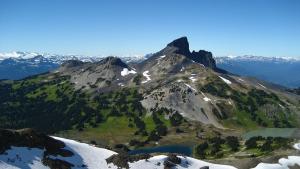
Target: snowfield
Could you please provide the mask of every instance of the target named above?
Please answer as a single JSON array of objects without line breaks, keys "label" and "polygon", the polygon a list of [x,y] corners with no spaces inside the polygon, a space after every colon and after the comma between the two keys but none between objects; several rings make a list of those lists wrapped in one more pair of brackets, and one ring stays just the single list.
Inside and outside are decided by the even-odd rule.
[{"label": "snowfield", "polygon": [[[79,142],[67,139],[56,137],[52,137],[58,140],[63,141],[66,145],[66,149],[76,153],[73,156],[69,157],[63,157],[59,156],[55,157],[54,156],[51,158],[55,159],[55,158],[63,160],[75,165],[74,169],[81,168],[82,164],[84,164],[90,169],[104,169],[109,167],[110,165],[107,164],[106,161],[107,158],[116,153],[112,151],[105,149],[92,146],[88,144],[83,143],[79,143]],[[112,166],[110,167],[114,168],[118,168],[117,167],[111,164]]]},{"label": "snowfield", "polygon": [[220,76],[219,76],[224,82],[228,84],[232,84],[233,83],[229,80]]},{"label": "snowfield", "polygon": [[[71,157],[53,156],[49,157],[53,159],[58,159],[69,162],[75,166],[72,169],[88,168],[89,169],[117,169],[118,167],[113,164],[107,164],[106,159],[112,155],[117,153],[106,149],[95,147],[91,145],[67,139],[56,137],[52,137],[56,139],[64,142],[66,146],[65,149],[71,151],[75,154]],[[0,155],[0,169],[49,169],[49,167],[43,165],[42,160],[44,150],[36,148],[18,147],[12,147],[4,153]],[[215,164],[192,158],[188,157],[178,156],[181,160],[181,164],[177,165],[175,169],[198,169],[205,166],[209,167],[209,169],[236,169],[235,167],[227,165]],[[158,155],[146,160],[140,160],[135,162],[129,163],[130,169],[164,169],[163,163],[168,157],[164,155]],[[300,156],[290,156],[287,158],[280,158],[278,164],[271,164],[261,163],[253,169],[288,169],[288,166],[292,166],[296,164],[300,165]],[[300,150],[300,143],[294,145],[294,149],[295,148]]]},{"label": "snowfield", "polygon": [[44,150],[36,148],[18,147],[11,147],[11,149],[7,150],[6,153],[0,155],[0,169],[51,169],[48,167],[43,165],[41,161],[43,156],[43,152]]},{"label": "snowfield", "polygon": [[123,68],[123,70],[121,72],[121,76],[126,76],[130,74],[136,74],[136,71],[132,70],[129,71],[128,68]]},{"label": "snowfield", "polygon": [[[176,169],[198,169],[202,167],[207,166],[210,168],[208,169],[236,169],[236,168],[231,166],[225,165],[214,164],[206,162],[188,157],[184,157],[180,156],[178,157],[181,158],[181,165],[180,163],[177,167],[176,165]],[[164,169],[164,167],[163,162],[166,160],[167,156],[163,155],[159,155],[151,158],[146,161],[147,160],[141,160],[133,163],[129,163],[130,168],[135,169]]]}]

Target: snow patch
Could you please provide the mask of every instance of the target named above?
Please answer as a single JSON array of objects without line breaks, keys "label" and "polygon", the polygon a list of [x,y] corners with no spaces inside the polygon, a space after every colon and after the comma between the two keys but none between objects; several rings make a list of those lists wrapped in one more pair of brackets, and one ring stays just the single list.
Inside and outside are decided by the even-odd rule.
[{"label": "snow patch", "polygon": [[180,70],[180,72],[184,71],[185,69],[185,67],[182,67]]},{"label": "snow patch", "polygon": [[184,83],[187,87],[195,91],[197,91],[197,90],[188,84]]},{"label": "snow patch", "polygon": [[146,77],[146,80],[141,82],[142,83],[146,83],[151,80],[148,69],[147,71],[143,72],[143,76]]},{"label": "snow patch", "polygon": [[300,150],[300,143],[296,143],[298,144],[294,144],[294,146],[293,146],[295,149]]},{"label": "snow patch", "polygon": [[194,77],[189,77],[189,79],[193,82],[197,81],[198,80]]},{"label": "snow patch", "polygon": [[280,103],[279,106],[283,109],[284,109],[284,105],[283,107]]},{"label": "snow patch", "polygon": [[229,80],[220,76],[219,76],[224,82],[228,84],[232,84],[233,83]]},{"label": "snow patch", "polygon": [[128,70],[128,68],[123,68],[123,70],[121,72],[121,76],[126,76],[130,74],[136,74],[136,71],[132,70]]},{"label": "snow patch", "polygon": [[159,58],[155,59],[159,62],[157,64],[159,65],[160,64],[160,60],[166,57],[166,55],[161,55],[163,56],[159,56]]},{"label": "snow patch", "polygon": [[123,87],[126,86],[122,83],[118,83],[119,86]]},{"label": "snow patch", "polygon": [[201,91],[202,96],[204,97],[203,100],[207,102],[210,101],[211,103],[211,99],[209,98]]},{"label": "snow patch", "polygon": [[238,80],[244,82],[244,80],[240,78],[238,78]]},{"label": "snow patch", "polygon": [[199,64],[200,66],[204,67],[206,66],[200,63]]},{"label": "snow patch", "polygon": [[210,101],[211,101],[211,99],[207,97],[204,97],[203,100],[207,102]]},{"label": "snow patch", "polygon": [[266,89],[267,88],[263,85],[259,83],[258,82],[259,87],[260,85],[261,87]]}]

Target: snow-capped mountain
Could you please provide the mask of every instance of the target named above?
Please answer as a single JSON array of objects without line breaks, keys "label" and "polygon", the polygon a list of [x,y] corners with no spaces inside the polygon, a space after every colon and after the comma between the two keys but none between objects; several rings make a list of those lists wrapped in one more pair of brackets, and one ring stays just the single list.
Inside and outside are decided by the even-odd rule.
[{"label": "snow-capped mountain", "polygon": [[244,56],[235,56],[215,57],[216,62],[218,67],[219,67],[235,74],[254,77],[274,83],[288,87],[300,87],[300,58],[278,57],[268,57],[258,56],[246,55]]},{"label": "snow-capped mountain", "polygon": [[[96,62],[102,60],[105,56],[95,56],[73,55],[63,55],[43,53],[29,52],[10,52],[8,53],[0,53],[0,79],[21,79],[31,75],[42,73],[56,69],[59,65],[69,60],[77,60],[85,62]],[[120,58],[125,62],[138,62],[144,59],[145,57],[141,55],[135,55],[131,56],[125,56]]]},{"label": "snow-capped mountain", "polygon": [[274,62],[272,63],[281,62],[290,62],[288,63],[296,62],[300,62],[300,58],[286,57],[270,57],[260,56],[248,55],[238,56],[228,55],[230,56],[225,56],[215,57],[216,60],[218,64],[230,61],[251,61],[268,62]]},{"label": "snow-capped mountain", "polygon": [[19,52],[12,51],[14,52],[4,53],[0,53],[0,61],[2,61],[8,59],[13,59],[17,61],[23,62],[29,60],[27,61],[42,62],[48,61],[50,62],[60,64],[65,61],[68,60],[79,60],[87,62],[92,62],[100,60],[100,59],[104,57],[98,56],[94,56],[74,55],[68,55],[50,54],[46,53],[26,52]]},{"label": "snow-capped mountain", "polygon": [[[14,51],[12,52],[4,53],[0,53],[0,62],[7,59],[14,59],[18,61],[25,61],[29,59],[31,59],[29,61],[39,62],[43,62],[48,61],[54,63],[60,64],[68,60],[79,60],[85,62],[94,62],[102,60],[102,59],[107,56],[96,56],[76,55],[70,55],[72,54],[66,55],[52,54],[46,53],[26,52],[18,52]],[[121,56],[122,60],[126,62],[130,62],[139,61],[144,59],[149,55],[142,56],[144,55],[134,55],[130,56]]]}]

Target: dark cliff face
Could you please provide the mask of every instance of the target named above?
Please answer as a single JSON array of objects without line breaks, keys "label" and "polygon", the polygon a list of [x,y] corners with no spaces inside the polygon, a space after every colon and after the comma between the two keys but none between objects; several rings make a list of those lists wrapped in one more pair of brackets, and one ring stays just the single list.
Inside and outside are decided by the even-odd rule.
[{"label": "dark cliff face", "polygon": [[193,51],[190,56],[193,61],[194,59],[194,61],[202,64],[213,69],[216,69],[216,63],[213,57],[212,53],[204,50],[201,50],[198,52]]},{"label": "dark cliff face", "polygon": [[175,40],[168,44],[166,48],[163,49],[160,53],[168,55],[169,54],[176,53],[174,54],[179,54],[183,55],[192,60],[198,63],[202,64],[207,67],[209,67],[215,70],[216,69],[217,69],[215,60],[213,58],[212,53],[204,50],[201,50],[197,52],[196,51],[190,52],[189,47],[189,45],[187,37],[182,37]]},{"label": "dark cliff face", "polygon": [[173,41],[167,45],[167,48],[173,48],[174,51],[172,52],[179,54],[185,55],[186,56],[190,55],[189,45],[187,37],[183,37],[179,38]]}]

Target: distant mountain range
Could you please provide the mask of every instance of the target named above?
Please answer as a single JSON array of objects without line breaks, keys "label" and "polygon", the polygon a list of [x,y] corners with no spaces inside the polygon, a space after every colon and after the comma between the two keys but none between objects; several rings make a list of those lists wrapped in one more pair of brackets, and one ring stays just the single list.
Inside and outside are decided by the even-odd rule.
[{"label": "distant mountain range", "polygon": [[300,86],[300,59],[291,58],[277,57],[268,57],[256,56],[246,55],[244,56],[240,56],[232,57],[234,56],[216,57],[215,59],[218,67],[219,67],[235,74],[245,76],[249,76],[257,78],[263,80],[288,87],[294,88]]},{"label": "distant mountain range", "polygon": [[[291,88],[295,88],[300,87],[300,66],[300,59],[281,57],[267,57],[259,56],[246,55],[242,56],[231,56],[215,57],[216,63],[218,67],[238,75],[254,77],[263,80]],[[64,62],[70,60],[77,60],[85,62],[96,62],[101,60],[105,57],[101,56],[68,55],[51,54],[30,52],[11,52],[9,53],[0,53],[0,79],[11,79],[15,80],[24,78],[31,75],[35,75],[53,70],[59,67]],[[140,62],[152,56],[154,54],[148,54],[144,56],[139,55],[123,57],[119,57],[126,63],[133,62]]]}]

